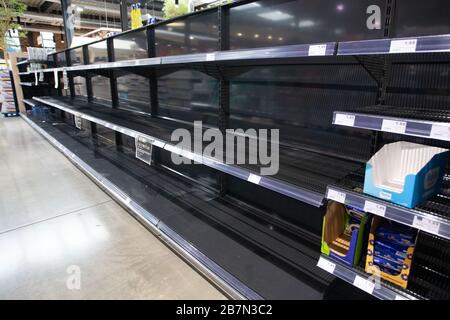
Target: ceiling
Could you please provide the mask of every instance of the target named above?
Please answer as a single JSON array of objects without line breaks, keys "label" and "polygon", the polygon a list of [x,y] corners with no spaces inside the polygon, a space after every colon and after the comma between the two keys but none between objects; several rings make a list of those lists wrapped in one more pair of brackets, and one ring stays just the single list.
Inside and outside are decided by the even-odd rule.
[{"label": "ceiling", "polygon": [[[71,0],[72,6],[79,8],[80,16],[80,22],[75,31],[76,35],[81,35],[93,30],[101,28],[108,29],[120,29],[120,0]],[[61,10],[61,0],[23,0],[27,7],[26,11],[20,18],[20,22],[24,30],[35,31],[48,31],[56,33],[63,33],[63,22]],[[142,11],[143,16],[147,13],[162,20],[162,15],[163,0],[148,0],[146,1],[141,1]],[[128,13],[129,17],[130,20],[130,13]]]}]

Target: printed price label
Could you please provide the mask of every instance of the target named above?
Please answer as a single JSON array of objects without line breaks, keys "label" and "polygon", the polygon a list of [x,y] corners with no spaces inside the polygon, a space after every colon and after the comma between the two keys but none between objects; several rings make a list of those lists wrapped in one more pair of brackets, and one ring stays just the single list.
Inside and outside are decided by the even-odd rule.
[{"label": "printed price label", "polygon": [[136,152],[136,158],[150,165],[151,164],[152,150],[152,142],[154,141],[139,135],[135,138]]},{"label": "printed price label", "polygon": [[450,127],[445,126],[441,125],[432,125],[432,128],[430,133],[430,137],[436,139],[449,141],[450,139]]},{"label": "printed price label", "polygon": [[417,39],[404,39],[402,40],[392,40],[391,42],[390,49],[390,53],[407,53],[416,52],[417,44]]},{"label": "printed price label", "polygon": [[54,78],[55,88],[57,89],[59,87],[59,83],[58,72],[57,70],[54,70]]},{"label": "printed price label", "polygon": [[75,114],[74,118],[76,129],[77,127],[80,131],[82,128],[82,116],[79,114]]},{"label": "printed price label", "polygon": [[366,200],[364,206],[364,211],[367,212],[371,213],[384,217],[385,215],[386,210],[386,206],[379,204],[375,203],[371,201]]},{"label": "printed price label", "polygon": [[255,184],[259,184],[261,179],[261,176],[256,175],[254,174],[250,174],[248,178],[248,182],[250,182]]},{"label": "printed price label", "polygon": [[328,189],[327,198],[331,200],[333,200],[337,202],[345,204],[346,196],[347,195],[343,192],[337,191],[332,189]]},{"label": "printed price label", "polygon": [[68,78],[67,71],[64,67],[63,72],[63,76],[64,90],[67,90],[69,87]]},{"label": "printed price label", "polygon": [[347,126],[353,127],[355,122],[355,117],[354,115],[342,114],[338,114],[340,113],[336,114],[335,121],[334,123],[338,125]]},{"label": "printed price label", "polygon": [[207,53],[206,56],[206,61],[215,61],[215,53]]},{"label": "printed price label", "polygon": [[375,283],[372,282],[362,277],[357,275],[353,283],[354,286],[370,294],[372,294],[375,288]]},{"label": "printed price label", "polygon": [[310,45],[309,48],[308,56],[325,56],[326,54],[327,45],[326,44],[323,44],[319,45]]},{"label": "printed price label", "polygon": [[320,257],[318,262],[317,265],[317,266],[326,271],[332,274],[333,274],[336,267],[336,264],[322,257]]},{"label": "printed price label", "polygon": [[424,217],[415,216],[414,219],[413,223],[413,227],[434,234],[438,234],[439,232],[440,227],[440,223],[436,221],[434,221]]},{"label": "printed price label", "polygon": [[406,130],[406,122],[402,121],[392,120],[384,119],[382,125],[382,131],[389,132],[393,133],[404,134]]}]

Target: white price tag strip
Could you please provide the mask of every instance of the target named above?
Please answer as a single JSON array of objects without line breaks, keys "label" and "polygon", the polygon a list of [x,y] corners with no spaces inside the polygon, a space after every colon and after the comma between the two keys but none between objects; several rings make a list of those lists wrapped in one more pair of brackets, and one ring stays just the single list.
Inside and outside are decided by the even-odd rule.
[{"label": "white price tag strip", "polygon": [[397,294],[395,297],[395,300],[409,300],[409,299],[401,295]]},{"label": "white price tag strip", "polygon": [[261,179],[261,176],[256,175],[254,174],[250,174],[248,178],[248,182],[250,182],[255,184],[259,184]]},{"label": "white price tag strip", "polygon": [[207,53],[206,56],[206,61],[215,61],[215,53]]},{"label": "white price tag strip", "polygon": [[332,189],[328,189],[327,198],[328,199],[333,200],[340,203],[345,204],[346,196],[347,195],[343,192],[337,191]]},{"label": "white price tag strip", "polygon": [[441,140],[450,141],[450,128],[449,126],[437,125],[432,125],[430,136],[432,138]]},{"label": "white price tag strip", "polygon": [[360,276],[356,275],[355,279],[353,283],[354,286],[370,294],[372,294],[375,288],[375,283],[372,282]]},{"label": "white price tag strip", "polygon": [[318,262],[317,265],[317,266],[326,271],[332,274],[333,274],[336,267],[336,264],[322,257],[320,257]]},{"label": "white price tag strip", "polygon": [[391,42],[390,49],[390,53],[409,53],[416,52],[417,44],[417,39],[404,39],[402,40],[392,40]]},{"label": "white price tag strip", "polygon": [[382,125],[382,131],[387,132],[402,134],[404,134],[406,130],[406,122],[404,121],[400,121],[394,120],[384,119]]},{"label": "white price tag strip", "polygon": [[327,45],[325,44],[322,44],[318,45],[310,45],[309,48],[308,56],[325,56],[326,54]]},{"label": "white price tag strip", "polygon": [[434,234],[438,234],[439,232],[440,227],[440,223],[424,217],[415,216],[413,222],[413,227]]},{"label": "white price tag strip", "polygon": [[376,215],[384,217],[386,212],[386,206],[379,204],[375,203],[371,201],[366,200],[364,206],[364,211],[370,213],[376,214]]},{"label": "white price tag strip", "polygon": [[336,113],[335,121],[334,123],[338,125],[347,126],[353,127],[355,123],[355,118],[357,118],[353,115],[343,114],[338,113],[337,115]]}]

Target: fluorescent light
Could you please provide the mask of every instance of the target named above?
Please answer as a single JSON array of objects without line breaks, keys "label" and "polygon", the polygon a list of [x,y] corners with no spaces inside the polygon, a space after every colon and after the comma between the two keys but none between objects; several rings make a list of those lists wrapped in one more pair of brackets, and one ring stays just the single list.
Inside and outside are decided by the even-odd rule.
[{"label": "fluorescent light", "polygon": [[240,37],[244,34],[241,33],[237,33],[237,36]]},{"label": "fluorescent light", "polygon": [[298,27],[300,28],[304,28],[311,27],[315,25],[314,21],[310,20],[303,20],[298,23]]},{"label": "fluorescent light", "polygon": [[277,11],[258,14],[259,17],[273,21],[278,21],[287,20],[293,18],[293,16],[289,14],[277,10]]},{"label": "fluorescent light", "polygon": [[259,38],[259,34],[255,34],[254,36],[255,38]]},{"label": "fluorescent light", "polygon": [[267,37],[270,41],[272,38],[272,36],[270,35]]},{"label": "fluorescent light", "polygon": [[240,11],[246,10],[254,8],[260,7],[262,6],[258,3],[252,2],[254,3],[250,3],[246,5],[237,6],[237,7],[231,9],[231,10]]}]

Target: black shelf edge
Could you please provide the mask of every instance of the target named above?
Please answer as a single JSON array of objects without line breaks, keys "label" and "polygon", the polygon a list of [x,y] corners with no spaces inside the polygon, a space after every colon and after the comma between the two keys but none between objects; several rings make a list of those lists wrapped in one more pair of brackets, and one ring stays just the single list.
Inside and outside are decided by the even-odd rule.
[{"label": "black shelf edge", "polygon": [[324,255],[321,255],[317,264],[318,267],[328,272],[354,286],[364,291],[381,300],[418,300],[415,297],[399,289],[396,289],[387,285],[381,281],[375,282],[371,279],[373,277],[360,271],[345,265],[331,258]]},{"label": "black shelf edge", "polygon": [[383,54],[419,53],[446,52],[450,52],[450,35],[438,35],[434,36],[426,36],[402,38],[382,39],[342,42],[340,42],[338,46],[337,55],[360,55]]},{"label": "black shelf edge", "polygon": [[167,141],[115,124],[74,110],[53,102],[41,97],[33,97],[34,100],[39,102],[64,111],[91,122],[93,122],[134,138],[141,136],[146,138],[152,140],[155,147],[162,148],[168,151],[184,157],[225,173],[284,195],[316,207],[322,207],[324,200],[324,195],[310,190],[305,189],[283,181],[265,176],[258,175],[248,170],[232,165],[226,164],[218,160],[194,153],[189,150],[185,150]]},{"label": "black shelf edge", "polygon": [[348,190],[339,186],[331,185],[327,187],[326,198],[358,209],[367,212],[383,217],[426,232],[432,234],[448,239],[450,239],[450,220],[444,219],[417,209],[411,209],[399,206],[389,202],[367,195]]},{"label": "black shelf edge", "polygon": [[364,114],[355,112],[339,111],[333,111],[333,124],[343,126],[386,132],[411,136],[427,138],[445,141],[450,141],[450,122],[442,122],[423,120],[402,118],[373,114]]},{"label": "black shelf edge", "polygon": [[26,116],[22,114],[20,116],[35,130],[53,145],[56,149],[62,153],[76,166],[101,188],[107,192],[115,200],[156,236],[161,237],[164,242],[173,249],[217,286],[231,298],[241,300],[245,299],[256,300],[263,300],[263,298],[236,278],[207,257],[188,242],[154,216],[154,215],[143,208],[137,203],[125,192],[120,189],[110,181],[92,168],[75,154],[55,139]]}]

